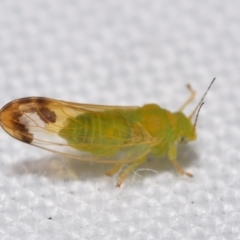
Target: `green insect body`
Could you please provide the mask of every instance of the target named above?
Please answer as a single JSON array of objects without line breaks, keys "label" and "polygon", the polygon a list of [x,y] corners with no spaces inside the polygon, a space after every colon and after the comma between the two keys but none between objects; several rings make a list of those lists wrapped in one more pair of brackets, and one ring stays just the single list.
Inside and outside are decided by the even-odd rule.
[{"label": "green insect body", "polygon": [[[176,148],[178,143],[196,140],[196,135],[195,128],[189,119],[183,113],[179,112],[173,113],[155,104],[148,104],[134,110],[107,110],[101,114],[91,113],[92,112],[79,115],[75,119],[70,118],[66,120],[64,127],[60,130],[58,134],[67,141],[70,146],[79,150],[91,153],[99,156],[108,157],[113,156],[121,150],[123,146],[135,144],[141,144],[150,140],[145,137],[151,137],[152,141],[147,144],[149,149],[139,160],[132,163],[132,167],[142,163],[146,160],[147,153],[151,153],[157,156],[163,156],[167,154],[169,158],[179,170],[181,168],[177,165],[176,158]],[[121,166],[121,164],[117,163],[117,171]],[[180,170],[181,174],[191,175]],[[114,171],[107,174],[111,175],[115,173]],[[143,148],[147,145],[143,144]]]},{"label": "green insect body", "polygon": [[72,147],[82,151],[89,152],[96,155],[103,155],[108,156],[115,155],[119,150],[123,144],[128,142],[128,140],[130,144],[132,139],[131,134],[134,123],[129,116],[128,118],[125,111],[121,110],[108,110],[101,114],[91,113],[86,113],[79,115],[74,119],[70,118],[66,120],[63,129],[60,130],[58,134],[63,138],[67,140],[68,144]]},{"label": "green insect body", "polygon": [[100,115],[95,113],[88,113],[82,114],[73,119],[71,118],[67,119],[64,127],[58,133],[62,138],[66,139],[70,146],[79,150],[89,152],[93,154],[104,154],[107,152],[106,156],[114,155],[121,150],[121,147],[127,144],[131,145],[132,143],[136,144],[136,141],[141,143],[145,141],[143,132],[137,129],[136,122],[143,128],[153,137],[158,140],[158,145],[155,141],[151,151],[154,155],[161,156],[165,155],[168,150],[173,148],[172,145],[174,146],[184,140],[188,141],[192,141],[196,139],[195,129],[190,120],[185,115],[180,112],[173,113],[155,104],[148,104],[135,110],[128,111],[120,110],[109,110]]}]

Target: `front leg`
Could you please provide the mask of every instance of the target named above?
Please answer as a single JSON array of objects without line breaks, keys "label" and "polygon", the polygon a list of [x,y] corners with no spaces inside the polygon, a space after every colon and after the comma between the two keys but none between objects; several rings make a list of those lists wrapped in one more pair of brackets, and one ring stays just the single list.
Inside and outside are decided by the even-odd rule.
[{"label": "front leg", "polygon": [[168,157],[169,159],[173,164],[178,173],[182,175],[187,175],[187,176],[192,178],[193,176],[192,174],[184,171],[180,166],[177,161],[177,150],[175,145],[173,144],[169,146],[168,153]]}]

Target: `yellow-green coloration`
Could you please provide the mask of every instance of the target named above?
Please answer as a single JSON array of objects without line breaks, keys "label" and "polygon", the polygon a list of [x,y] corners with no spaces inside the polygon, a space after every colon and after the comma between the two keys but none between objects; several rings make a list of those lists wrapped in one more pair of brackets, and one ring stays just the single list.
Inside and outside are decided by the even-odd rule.
[{"label": "yellow-green coloration", "polygon": [[[117,184],[119,187],[128,174],[141,164],[146,161],[147,155],[151,153],[159,157],[167,155],[169,159],[179,173],[192,177],[192,174],[186,172],[178,165],[177,158],[177,145],[183,143],[196,140],[196,123],[199,111],[202,105],[203,100],[214,80],[213,80],[200,102],[189,117],[185,116],[181,111],[194,99],[195,93],[188,85],[191,95],[183,105],[179,111],[173,113],[155,104],[147,104],[142,107],[122,107],[91,105],[73,103],[44,98],[35,97],[20,99],[12,102],[3,107],[0,112],[0,123],[4,130],[17,139],[30,144],[80,160],[114,164],[113,168],[109,170],[106,174],[110,176],[118,172],[123,165],[127,163],[127,166],[120,175]],[[197,115],[194,123],[190,122],[197,111]],[[76,149],[71,153],[67,153],[69,149]],[[81,155],[81,153],[86,153],[89,155]]]},{"label": "yellow-green coloration", "polygon": [[[132,166],[145,161],[148,153],[152,153],[160,157],[167,154],[170,160],[177,166],[176,157],[176,148],[178,143],[192,141],[196,139],[196,134],[195,129],[189,118],[180,112],[173,113],[155,104],[148,104],[134,110],[129,111],[119,110],[112,110],[103,112],[103,114],[89,113],[82,114],[73,119],[71,118],[67,119],[64,125],[65,125],[59,132],[59,136],[67,140],[68,144],[72,147],[82,151],[89,152],[97,156],[101,155],[106,157],[113,156],[119,152],[123,146],[135,144],[138,142],[140,144],[146,141],[142,130],[132,132],[139,126],[149,134],[153,140],[148,145],[148,150],[146,154],[132,164]],[[192,175],[185,172],[178,167],[177,168],[181,174],[186,174],[190,176]],[[117,170],[121,167],[121,163],[117,169]],[[113,173],[108,175],[115,174],[115,170]],[[121,181],[117,184],[120,185]]]},{"label": "yellow-green coloration", "polygon": [[156,155],[161,156],[165,155],[172,146],[183,141],[192,141],[196,139],[195,129],[189,119],[181,112],[172,113],[154,104],[148,104],[135,110],[128,111],[120,110],[112,110],[103,112],[103,114],[89,113],[82,114],[73,119],[71,118],[67,119],[64,125],[65,125],[59,132],[59,136],[67,140],[68,144],[72,147],[76,149],[98,155],[112,156],[118,153],[122,146],[134,144],[137,142],[141,143],[145,141],[143,133],[141,129],[137,132],[133,130],[140,126],[155,140],[150,152]]},{"label": "yellow-green coloration", "polygon": [[[59,132],[59,136],[67,140],[68,144],[72,147],[85,152],[90,152],[96,155],[100,155],[109,156],[115,155],[123,145],[127,143],[131,144],[133,140],[131,134],[134,127],[135,121],[133,121],[133,115],[137,115],[138,110],[132,111],[129,116],[127,111],[121,110],[108,110],[110,111],[105,111],[101,114],[93,112],[94,113],[86,113],[79,115],[74,119],[70,118],[66,120],[63,128]],[[143,139],[139,139],[140,142]]]}]

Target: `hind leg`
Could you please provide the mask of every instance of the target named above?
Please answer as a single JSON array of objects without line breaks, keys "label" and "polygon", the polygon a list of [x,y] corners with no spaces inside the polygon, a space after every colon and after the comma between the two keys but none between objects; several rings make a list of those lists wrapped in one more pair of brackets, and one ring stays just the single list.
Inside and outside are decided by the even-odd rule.
[{"label": "hind leg", "polygon": [[125,178],[135,169],[140,165],[146,161],[146,156],[144,156],[137,160],[126,168],[120,175],[117,182],[116,187],[120,187]]},{"label": "hind leg", "polygon": [[116,164],[112,167],[114,168],[112,168],[105,173],[107,176],[112,176],[118,172],[123,165],[122,163],[118,163],[120,164]]},{"label": "hind leg", "polygon": [[[117,182],[116,187],[120,187],[122,183],[129,174],[140,165],[146,161],[146,156],[144,156],[130,164],[120,175]],[[118,163],[120,164],[115,164],[110,170],[105,173],[107,176],[111,176],[117,173],[124,164],[125,163]]]}]

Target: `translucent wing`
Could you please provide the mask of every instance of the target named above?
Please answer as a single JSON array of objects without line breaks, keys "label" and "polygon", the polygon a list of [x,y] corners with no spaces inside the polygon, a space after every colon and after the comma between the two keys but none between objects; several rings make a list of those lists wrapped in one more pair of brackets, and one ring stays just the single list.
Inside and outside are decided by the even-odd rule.
[{"label": "translucent wing", "polygon": [[80,104],[39,97],[30,97],[16,100],[5,105],[0,112],[0,123],[5,131],[15,138],[26,143],[60,154],[85,161],[92,161],[106,163],[116,163],[116,161],[123,163],[131,162],[140,157],[147,154],[154,143],[154,140],[137,120],[131,119],[131,113],[137,111],[138,107],[110,106],[84,104]]}]

